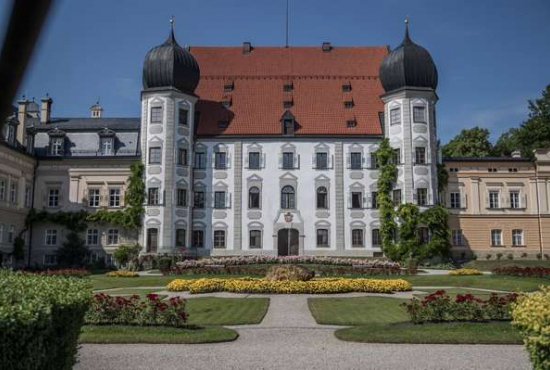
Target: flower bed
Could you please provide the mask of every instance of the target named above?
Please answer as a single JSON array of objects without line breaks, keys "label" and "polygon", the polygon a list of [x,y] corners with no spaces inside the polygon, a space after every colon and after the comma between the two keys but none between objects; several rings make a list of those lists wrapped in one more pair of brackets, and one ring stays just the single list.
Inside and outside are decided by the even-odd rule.
[{"label": "flower bed", "polygon": [[513,318],[512,324],[519,329],[524,338],[524,342],[529,353],[534,370],[550,369],[550,286],[545,287],[541,287],[541,291],[521,296],[513,306],[512,314]]},{"label": "flower bed", "polygon": [[493,269],[493,273],[499,275],[519,276],[524,277],[533,277],[546,278],[550,278],[550,268],[542,267],[526,267],[510,266],[508,267],[501,267]]},{"label": "flower bed", "polygon": [[148,294],[145,299],[141,299],[138,295],[134,295],[129,298],[119,297],[113,297],[107,294],[99,293],[94,295],[90,308],[85,317],[85,323],[93,325],[129,325],[152,326],[163,326],[184,327],[187,320],[187,314],[185,310],[186,301],[178,297],[170,298],[167,302],[163,302],[157,294]]},{"label": "flower bed", "polygon": [[188,291],[193,294],[215,292],[255,293],[280,294],[325,294],[355,292],[382,293],[391,293],[395,291],[408,291],[412,289],[411,283],[401,279],[384,280],[380,279],[357,279],[335,278],[314,279],[307,281],[269,281],[262,279],[251,278],[229,279],[223,279],[209,278],[207,279],[175,279],[166,286],[169,291]]},{"label": "flower bed", "polygon": [[459,276],[478,275],[483,275],[483,272],[477,269],[473,269],[464,268],[460,269],[451,270],[448,275]]},{"label": "flower bed", "polygon": [[510,320],[511,316],[510,312],[512,303],[517,300],[517,294],[513,293],[500,297],[493,293],[488,299],[484,300],[476,297],[470,294],[458,294],[454,300],[443,290],[439,290],[434,293],[428,295],[421,300],[414,298],[408,303],[402,303],[410,316],[412,323],[419,324],[430,322],[444,322],[463,321],[478,322],[492,320]]},{"label": "flower bed", "polygon": [[134,278],[139,277],[139,274],[133,271],[125,270],[118,270],[116,271],[112,271],[107,273],[106,276],[111,277],[117,277]]},{"label": "flower bed", "polygon": [[30,271],[24,271],[26,272],[39,275],[52,276],[64,276],[77,277],[81,278],[82,277],[86,277],[90,275],[90,271],[84,268],[67,268],[65,269],[53,269]]},{"label": "flower bed", "polygon": [[325,265],[348,266],[358,266],[374,268],[399,268],[399,264],[391,261],[383,260],[352,259],[348,258],[325,257],[307,256],[288,256],[284,257],[272,256],[242,256],[238,257],[213,257],[194,260],[186,260],[175,264],[181,269],[206,267],[209,266],[235,266],[246,265],[269,264],[314,264]]}]

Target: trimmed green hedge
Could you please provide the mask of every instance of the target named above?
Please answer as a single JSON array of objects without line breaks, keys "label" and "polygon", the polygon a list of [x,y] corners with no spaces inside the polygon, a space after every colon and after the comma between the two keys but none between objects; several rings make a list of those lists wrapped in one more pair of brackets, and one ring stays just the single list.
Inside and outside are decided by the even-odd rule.
[{"label": "trimmed green hedge", "polygon": [[60,370],[71,369],[75,362],[77,350],[77,341],[91,297],[91,291],[88,280],[56,276],[43,276],[10,271],[0,269],[0,362],[2,370],[39,370]]}]

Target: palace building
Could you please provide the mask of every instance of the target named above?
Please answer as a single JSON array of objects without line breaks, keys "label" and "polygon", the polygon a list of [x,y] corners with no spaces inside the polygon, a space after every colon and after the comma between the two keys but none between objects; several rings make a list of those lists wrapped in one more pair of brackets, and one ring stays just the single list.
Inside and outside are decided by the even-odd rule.
[{"label": "palace building", "polygon": [[90,224],[82,234],[93,259],[106,258],[120,245],[140,243],[143,254],[236,255],[270,254],[275,255],[382,256],[376,195],[379,170],[374,154],[382,137],[388,137],[400,172],[392,194],[395,203],[413,202],[424,208],[442,202],[450,208],[453,252],[464,259],[472,253],[542,253],[550,249],[550,157],[547,150],[537,153],[537,162],[521,158],[454,159],[444,162],[451,176],[447,191],[439,197],[437,179],[438,148],[436,114],[438,71],[428,51],[412,41],[407,28],[403,42],[391,51],[388,46],[338,47],[327,42],[314,47],[256,47],[247,41],[238,47],[180,47],[172,29],[166,42],[149,50],[143,65],[143,89],[141,95],[141,118],[106,118],[99,103],[91,106],[89,118],[61,118],[52,116],[52,97],[46,96],[39,104],[22,98],[5,126],[5,141],[0,148],[0,252],[8,265],[15,235],[24,237],[28,264],[55,265],[55,253],[68,233],[62,226],[47,222],[23,223],[31,207],[40,211],[123,210],[131,164],[141,160],[145,168],[146,204],[141,230],[126,230],[106,224]]}]

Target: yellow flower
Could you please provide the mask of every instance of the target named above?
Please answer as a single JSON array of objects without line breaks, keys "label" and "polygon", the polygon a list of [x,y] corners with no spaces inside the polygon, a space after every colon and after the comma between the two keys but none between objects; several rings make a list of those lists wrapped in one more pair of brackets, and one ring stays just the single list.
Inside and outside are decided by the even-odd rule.
[{"label": "yellow flower", "polygon": [[455,275],[453,276],[462,275],[481,275],[484,273],[483,272],[477,269],[471,269],[464,268],[460,269],[452,270],[449,272],[449,275]]},{"label": "yellow flower", "polygon": [[139,277],[139,274],[133,271],[125,270],[118,270],[116,271],[112,271],[107,273],[106,276],[111,277]]}]

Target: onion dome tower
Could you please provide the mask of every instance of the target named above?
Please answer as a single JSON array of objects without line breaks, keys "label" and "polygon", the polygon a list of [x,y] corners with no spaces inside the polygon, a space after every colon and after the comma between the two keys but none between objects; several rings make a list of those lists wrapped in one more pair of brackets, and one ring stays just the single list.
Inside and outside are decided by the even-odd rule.
[{"label": "onion dome tower", "polygon": [[145,57],[143,68],[143,89],[141,95],[142,111],[140,140],[147,193],[147,198],[140,237],[140,243],[143,247],[142,253],[153,254],[161,253],[173,254],[180,250],[189,248],[191,241],[192,214],[190,207],[192,196],[192,170],[189,166],[193,157],[195,118],[195,108],[198,98],[194,93],[200,78],[200,68],[192,54],[177,43],[174,33],[174,18],[172,17],[169,37],[164,43],[151,49]]},{"label": "onion dome tower", "polygon": [[408,18],[405,22],[405,35],[402,43],[383,59],[379,68],[379,76],[381,84],[385,91],[381,98],[384,103],[384,115],[385,135],[389,140],[391,146],[398,152],[399,173],[395,191],[400,191],[402,201],[406,203],[414,203],[422,208],[438,204],[437,170],[438,148],[435,114],[435,105],[438,99],[435,92],[438,82],[438,72],[432,57],[426,49],[414,43],[411,39],[409,33],[409,23]]}]

